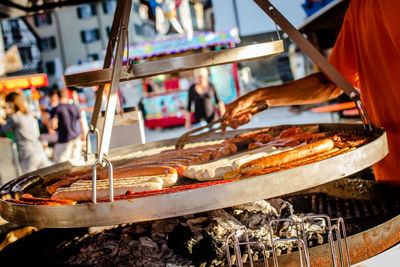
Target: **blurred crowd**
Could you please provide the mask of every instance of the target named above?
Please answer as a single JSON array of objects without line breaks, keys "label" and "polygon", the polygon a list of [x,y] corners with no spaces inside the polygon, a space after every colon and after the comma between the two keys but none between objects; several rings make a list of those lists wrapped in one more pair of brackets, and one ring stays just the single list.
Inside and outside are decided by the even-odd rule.
[{"label": "blurred crowd", "polygon": [[81,114],[81,109],[75,104],[73,99],[77,97],[76,92],[65,89],[54,89],[45,93],[41,92],[40,98],[38,102],[37,109],[31,107],[22,93],[12,92],[5,95],[4,102],[2,106],[2,115],[0,118],[0,136],[10,138],[16,143],[18,158],[19,162],[16,163],[23,173],[30,172],[59,162],[69,161],[79,164],[83,162],[83,149],[86,136],[87,122],[86,116]]}]

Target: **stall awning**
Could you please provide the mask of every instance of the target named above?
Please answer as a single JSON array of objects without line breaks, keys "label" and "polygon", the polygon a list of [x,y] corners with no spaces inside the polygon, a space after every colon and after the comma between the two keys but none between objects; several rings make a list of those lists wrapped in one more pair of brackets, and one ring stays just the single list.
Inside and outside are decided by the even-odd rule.
[{"label": "stall awning", "polygon": [[327,27],[327,25],[331,26],[331,25],[335,24],[341,25],[342,19],[337,17],[340,15],[342,18],[348,6],[348,0],[334,0],[322,8],[318,11],[309,16],[299,28],[300,32],[308,32],[313,31]]},{"label": "stall awning", "polygon": [[33,74],[35,75],[20,76],[1,78],[0,79],[0,91],[12,90],[17,89],[25,89],[43,87],[48,85],[49,84],[47,75],[45,74]]}]

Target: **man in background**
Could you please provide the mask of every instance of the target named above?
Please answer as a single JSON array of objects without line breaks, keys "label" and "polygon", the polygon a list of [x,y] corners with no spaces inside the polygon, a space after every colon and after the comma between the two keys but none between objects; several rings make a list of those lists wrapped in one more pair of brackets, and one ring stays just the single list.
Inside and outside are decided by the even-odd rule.
[{"label": "man in background", "polygon": [[82,143],[85,139],[86,135],[83,121],[80,115],[79,108],[75,105],[69,103],[68,91],[64,89],[59,91],[59,98],[60,104],[52,111],[50,123],[52,129],[57,130],[58,136],[58,140],[54,148],[54,162],[57,163],[70,160],[74,161],[78,161],[82,160]]}]

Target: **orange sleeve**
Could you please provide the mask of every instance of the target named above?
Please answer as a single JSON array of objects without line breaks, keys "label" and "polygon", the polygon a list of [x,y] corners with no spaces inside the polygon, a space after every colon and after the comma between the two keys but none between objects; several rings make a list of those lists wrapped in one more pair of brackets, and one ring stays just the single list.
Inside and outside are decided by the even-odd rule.
[{"label": "orange sleeve", "polygon": [[329,62],[355,87],[360,88],[359,83],[359,78],[357,68],[355,49],[354,41],[352,37],[352,31],[351,27],[353,22],[351,12],[347,12],[343,22],[343,24],[335,44],[329,57]]}]

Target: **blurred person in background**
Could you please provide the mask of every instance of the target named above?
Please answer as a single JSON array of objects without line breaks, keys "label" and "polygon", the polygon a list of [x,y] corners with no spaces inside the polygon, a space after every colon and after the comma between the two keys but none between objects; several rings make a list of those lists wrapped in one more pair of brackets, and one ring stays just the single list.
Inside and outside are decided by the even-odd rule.
[{"label": "blurred person in background", "polygon": [[59,90],[57,89],[53,89],[47,93],[47,97],[48,101],[42,109],[42,113],[41,120],[42,121],[41,134],[40,139],[42,143],[46,143],[50,147],[54,147],[54,146],[57,142],[58,135],[57,135],[56,131],[52,128],[50,124],[51,114],[53,110],[53,109],[57,107],[59,103],[59,99],[58,94]]},{"label": "blurred person in background", "polygon": [[83,119],[81,118],[79,108],[75,105],[69,103],[68,89],[61,89],[58,96],[60,102],[58,106],[54,108],[51,114],[50,126],[53,130],[57,130],[58,138],[57,142],[54,147],[54,162],[58,163],[70,160],[75,161],[82,161],[82,141],[84,141],[86,137],[85,129]]},{"label": "blurred person in background", "polygon": [[189,88],[188,94],[188,104],[185,115],[185,127],[190,130],[191,126],[191,115],[192,105],[194,105],[194,119],[196,124],[201,122],[203,120],[208,123],[209,123],[217,118],[217,114],[216,110],[215,103],[218,105],[221,116],[225,113],[225,106],[218,94],[213,84],[208,81],[208,71],[205,67],[201,69],[194,70],[194,75],[196,83]]},{"label": "blurred person in background", "polygon": [[5,107],[7,118],[7,120],[0,119],[0,135],[4,136],[6,132],[12,131],[17,145],[22,170],[24,173],[30,172],[51,165],[39,139],[39,130],[38,121],[30,114],[26,104],[24,101],[22,96],[14,92],[7,95],[5,99]]}]

